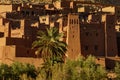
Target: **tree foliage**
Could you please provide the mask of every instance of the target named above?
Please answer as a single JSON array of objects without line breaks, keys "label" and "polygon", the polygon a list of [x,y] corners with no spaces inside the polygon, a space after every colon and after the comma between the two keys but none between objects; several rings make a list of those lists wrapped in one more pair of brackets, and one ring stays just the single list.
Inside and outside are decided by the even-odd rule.
[{"label": "tree foliage", "polygon": [[48,29],[47,27],[46,31],[39,31],[38,34],[38,40],[34,41],[33,44],[33,48],[37,48],[37,54],[38,52],[37,56],[38,55],[40,54],[42,57],[44,61],[43,66],[41,69],[42,70],[46,73],[46,80],[51,80],[52,78],[52,73],[53,75],[52,68],[54,65],[54,64],[58,63],[62,63],[64,62],[64,58],[66,50],[67,50],[66,46],[67,46],[65,42],[59,40],[62,38],[63,34],[61,33],[59,33],[58,29],[56,27],[52,27]]},{"label": "tree foliage", "polygon": [[24,80],[26,77],[26,80],[31,80],[29,79],[36,80],[37,75],[36,71],[37,71],[33,65],[28,64],[24,64],[17,62],[14,63],[10,65],[5,64],[1,64],[0,67],[0,80]]},{"label": "tree foliage", "polygon": [[65,56],[66,49],[67,51],[66,46],[67,46],[65,42],[61,41],[60,42],[60,38],[62,38],[63,34],[58,32],[58,29],[54,27],[53,27],[49,29],[47,28],[46,30],[48,31],[39,31],[38,34],[38,38],[37,36],[38,40],[34,41],[33,44],[33,48],[37,48],[37,53],[39,53],[36,55],[40,55],[39,54],[42,55],[42,57],[44,61],[45,62],[49,61],[49,60],[53,62],[51,63],[59,62],[63,61],[63,57]]},{"label": "tree foliage", "polygon": [[[35,68],[33,65],[20,63],[18,62],[16,62],[10,65],[2,64],[0,66],[0,80],[109,80],[107,74],[111,72],[106,71],[105,68],[95,63],[95,57],[91,56],[86,57],[88,58],[81,57],[78,59],[74,61],[72,60],[66,60],[66,63],[63,64],[59,63],[55,63],[52,67],[51,64],[47,63],[45,65],[47,66],[38,67],[40,68]],[[115,74],[115,75],[113,80],[120,80],[120,64],[118,63],[117,63],[113,73]],[[52,78],[46,74],[48,72],[51,71],[49,74],[53,73],[52,74]],[[47,78],[45,77],[48,76]]]},{"label": "tree foliage", "polygon": [[91,56],[88,56],[87,59],[83,58],[80,58],[76,61],[68,61],[65,66],[65,80],[106,80],[106,73],[105,69],[101,66],[96,64],[95,61],[95,57]]},{"label": "tree foliage", "polygon": [[[76,61],[68,60],[67,60],[65,64],[56,64],[53,66],[52,66],[51,70],[52,68],[52,80],[107,80],[107,73],[104,67],[101,66],[95,63],[95,57],[91,56],[86,57],[88,58],[81,57],[77,60]],[[45,70],[43,69],[42,73],[39,73],[45,76],[43,77],[45,78],[42,77],[42,79],[45,80],[46,73],[45,75],[44,75],[45,72],[46,68]]]},{"label": "tree foliage", "polygon": [[120,63],[117,62],[115,67],[114,70],[116,74],[116,80],[120,80]]}]

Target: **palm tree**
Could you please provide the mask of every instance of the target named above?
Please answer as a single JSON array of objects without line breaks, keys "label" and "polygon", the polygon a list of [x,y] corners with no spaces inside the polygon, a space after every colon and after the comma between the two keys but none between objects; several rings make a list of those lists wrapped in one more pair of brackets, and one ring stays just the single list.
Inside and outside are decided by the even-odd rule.
[{"label": "palm tree", "polygon": [[64,62],[63,56],[65,56],[65,53],[67,49],[66,50],[66,46],[67,46],[65,42],[61,41],[60,42],[60,38],[62,38],[63,34],[61,33],[59,33],[58,29],[54,27],[48,29],[47,27],[46,31],[39,31],[38,34],[38,40],[34,41],[33,44],[33,48],[37,48],[37,55],[41,54],[40,55],[42,56],[44,63],[43,68],[41,68],[45,71],[46,75],[46,80],[52,80],[52,65],[53,67],[55,63]]},{"label": "palm tree", "polygon": [[37,38],[39,39],[33,42],[33,48],[37,48],[37,55],[39,55],[39,53],[42,57],[44,61],[45,62],[49,61],[49,60],[53,62],[54,64],[54,62],[58,62],[63,61],[63,56],[65,56],[65,53],[67,49],[66,50],[66,46],[67,46],[65,42],[61,41],[60,42],[60,38],[62,38],[63,34],[61,33],[59,33],[58,29],[54,27],[48,29],[47,27],[46,31],[40,31],[39,30],[38,35]]}]

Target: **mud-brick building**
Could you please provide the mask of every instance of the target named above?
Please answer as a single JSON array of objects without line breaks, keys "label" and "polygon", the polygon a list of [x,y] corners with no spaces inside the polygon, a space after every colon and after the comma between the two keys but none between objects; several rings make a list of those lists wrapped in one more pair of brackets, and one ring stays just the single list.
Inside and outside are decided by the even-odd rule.
[{"label": "mud-brick building", "polygon": [[[61,40],[65,41],[68,45],[68,49],[67,54],[68,58],[72,59],[76,59],[79,55],[86,56],[90,54],[100,58],[102,57],[101,61],[105,61],[105,57],[114,57],[118,55],[116,39],[116,34],[115,30],[116,20],[120,18],[115,16],[119,13],[119,9],[112,8],[113,10],[112,12],[105,10],[105,6],[100,12],[93,12],[93,14],[90,10],[89,12],[88,5],[86,9],[83,5],[80,9],[78,13],[78,7],[79,9],[78,2],[81,4],[84,4],[79,1],[75,2],[71,1],[60,2],[52,4],[47,4],[41,5],[31,4],[21,5],[23,4],[15,5],[5,5],[5,7],[3,10],[4,5],[0,5],[1,12],[0,15],[0,62],[11,63],[15,61],[17,61],[35,64],[35,65],[39,65],[41,62],[41,58],[37,59],[35,54],[35,50],[31,49],[33,40],[36,40],[36,36],[37,36],[36,32],[39,30],[45,30],[45,27],[55,27],[59,28],[59,32],[63,32],[64,36]],[[117,13],[114,12],[118,11],[117,12]]]},{"label": "mud-brick building", "polygon": [[[2,9],[3,8],[6,10],[2,10],[1,8],[1,12],[0,16],[1,14],[0,23],[0,62],[10,64],[16,61],[20,61],[21,62],[35,64],[33,65],[39,66],[42,61],[41,59],[36,58],[35,51],[36,50],[31,49],[32,45],[32,43],[36,38],[36,34],[37,30],[39,30],[38,26],[39,26],[38,22],[39,17],[35,17],[37,16],[30,14],[32,15],[28,15],[29,13],[27,8],[26,11],[28,12],[26,12],[22,14],[21,14],[23,9],[22,8],[22,7],[28,7],[28,6],[16,5],[18,6],[8,5],[0,5]],[[33,19],[32,21],[30,20]],[[32,14],[32,11],[31,12]]]},{"label": "mud-brick building", "polygon": [[5,23],[5,25],[1,26],[0,25],[0,29],[4,31],[1,31],[1,34],[2,34],[0,40],[0,62],[8,63],[9,64],[15,61],[17,61],[29,63],[36,65],[40,63],[41,62],[39,59],[37,64],[36,61],[38,59],[35,59],[36,57],[35,53],[34,55],[35,51],[36,50],[31,49],[33,40],[35,36],[33,35],[36,33],[36,29],[38,28],[33,28],[31,27],[26,29],[27,26],[25,27],[26,22],[25,24],[24,20],[22,20],[18,21],[17,22],[15,21],[12,25],[11,23],[13,22]]},{"label": "mud-brick building", "polygon": [[[54,11],[51,7],[44,5],[22,5],[22,4],[14,7],[10,5],[8,5],[9,7],[6,8],[7,5],[5,5],[6,10],[4,10],[0,12],[5,12],[5,15],[1,14],[0,23],[0,62],[5,62],[3,63],[11,64],[13,62],[17,61],[26,63],[30,63],[35,65],[38,66],[42,63],[42,59],[37,57],[35,54],[35,50],[33,49],[32,48],[32,44],[35,39],[36,41],[36,38],[37,34],[36,34],[38,30],[45,30],[45,27],[51,27],[55,26],[59,28],[59,24],[61,29],[62,29],[62,24],[64,21],[60,18],[64,16],[65,15],[60,14],[56,14],[60,12]],[[56,12],[54,16],[53,13],[53,12]],[[46,8],[47,6],[47,10]],[[8,8],[8,10],[6,9]]]},{"label": "mud-brick building", "polygon": [[[89,19],[89,22],[80,20],[81,19],[79,14],[69,14],[68,17],[67,34],[66,42],[68,43],[68,56],[71,58],[75,59],[78,55],[82,55],[85,56],[90,55],[90,54],[95,56],[98,57],[114,57],[118,55],[116,38],[115,23],[115,16],[113,15],[109,15],[111,14],[107,15],[106,14],[104,15],[90,15],[91,17],[91,19]],[[94,17],[95,17],[96,17],[95,19]],[[98,19],[96,18],[99,17],[98,18]],[[96,19],[98,20],[94,20]]]},{"label": "mud-brick building", "polygon": [[[65,26],[66,34],[66,39],[65,39],[68,45],[68,49],[67,54],[68,58],[73,59],[79,58],[77,57],[80,56],[84,56],[93,55],[97,57],[96,61],[98,64],[102,64],[104,66],[108,63],[110,62],[108,60],[106,63],[106,58],[111,57],[115,59],[118,55],[118,51],[116,35],[115,24],[115,15],[111,14],[102,14],[104,15],[99,14],[95,14],[89,15],[87,19],[81,20],[81,15],[79,14],[69,14],[68,17],[68,22],[66,28]],[[109,66],[108,64],[107,66]]]}]

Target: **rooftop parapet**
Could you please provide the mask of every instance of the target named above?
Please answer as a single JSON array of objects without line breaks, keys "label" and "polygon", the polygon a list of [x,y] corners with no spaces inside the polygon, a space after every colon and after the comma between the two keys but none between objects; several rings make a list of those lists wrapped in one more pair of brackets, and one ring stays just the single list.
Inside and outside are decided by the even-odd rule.
[{"label": "rooftop parapet", "polygon": [[111,6],[107,7],[102,8],[102,12],[104,12],[115,13],[115,7]]},{"label": "rooftop parapet", "polygon": [[18,9],[18,7],[22,6],[20,5],[22,4],[11,4],[3,5],[5,4],[0,4],[0,13],[7,12],[11,12],[19,10]]}]

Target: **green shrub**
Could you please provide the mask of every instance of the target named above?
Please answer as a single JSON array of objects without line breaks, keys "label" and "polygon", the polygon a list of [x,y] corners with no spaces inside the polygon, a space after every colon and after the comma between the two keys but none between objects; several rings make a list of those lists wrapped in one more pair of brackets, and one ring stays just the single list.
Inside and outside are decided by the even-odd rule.
[{"label": "green shrub", "polygon": [[65,80],[102,80],[106,79],[107,75],[106,77],[106,72],[104,68],[101,66],[96,64],[95,61],[95,57],[91,56],[88,56],[86,59],[82,57],[75,61],[67,61],[65,65],[64,64],[65,70],[64,69],[65,73]]},{"label": "green shrub", "polygon": [[11,70],[11,66],[10,68],[7,64],[1,64],[0,67],[0,80],[9,80],[10,79],[12,74]]},{"label": "green shrub", "polygon": [[116,76],[115,74],[116,80],[120,80],[120,63],[117,62],[114,69]]},{"label": "green shrub", "polygon": [[[95,61],[95,57],[91,56],[86,57],[88,58],[80,57],[79,59],[75,60],[66,60],[66,63],[54,63],[52,66],[50,62],[48,62],[44,63],[43,66],[36,69],[33,65],[28,64],[24,64],[17,62],[14,63],[9,66],[5,64],[1,64],[0,67],[0,80],[106,80],[107,74],[106,70],[101,66],[96,64]],[[120,80],[120,64],[117,64],[115,68],[115,73],[116,71],[117,76],[116,80]]]}]

